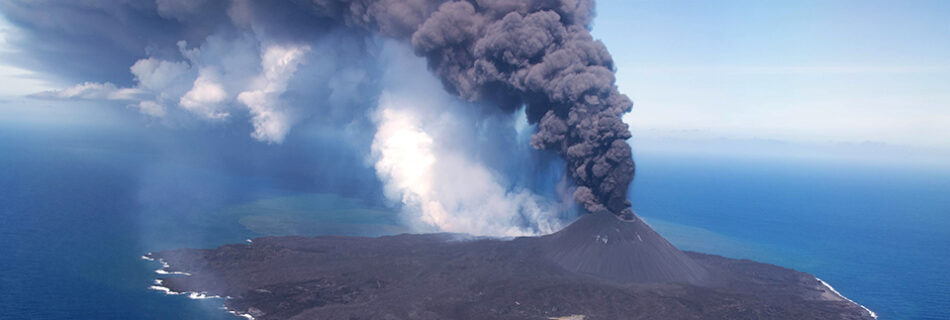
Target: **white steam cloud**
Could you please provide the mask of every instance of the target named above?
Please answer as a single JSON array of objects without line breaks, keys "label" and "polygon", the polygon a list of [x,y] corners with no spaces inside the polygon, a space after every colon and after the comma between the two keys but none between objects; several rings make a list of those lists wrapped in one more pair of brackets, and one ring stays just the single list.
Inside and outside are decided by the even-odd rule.
[{"label": "white steam cloud", "polygon": [[378,176],[384,181],[386,197],[404,204],[403,210],[414,223],[421,224],[426,228],[442,231],[466,233],[477,235],[518,236],[550,233],[560,228],[555,212],[538,197],[526,190],[509,191],[499,183],[500,178],[482,165],[472,162],[460,153],[437,148],[432,137],[423,130],[410,110],[399,110],[397,105],[404,106],[417,102],[385,94],[381,99],[378,115],[379,126],[372,145],[373,154],[377,160],[375,166]]},{"label": "white steam cloud", "polygon": [[252,84],[256,89],[240,93],[236,99],[248,107],[251,114],[254,128],[253,137],[262,141],[281,143],[289,130],[292,118],[286,109],[281,107],[279,97],[286,91],[288,82],[295,72],[303,57],[310,50],[309,46],[296,46],[292,47],[276,46],[271,46],[265,49],[261,57],[262,75]]},{"label": "white steam cloud", "polygon": [[[506,156],[478,144],[485,139],[516,139],[526,128],[516,128],[511,114],[499,113],[495,119],[483,113],[495,111],[472,105],[446,93],[438,79],[426,71],[425,59],[415,56],[405,44],[389,41],[381,42],[382,80],[365,66],[351,65],[334,72],[329,68],[337,58],[310,53],[337,50],[332,43],[278,43],[251,33],[235,37],[212,35],[197,47],[180,40],[177,48],[183,60],[171,60],[155,57],[141,58],[129,68],[134,80],[134,86],[124,88],[108,83],[87,82],[69,88],[35,94],[40,98],[119,101],[147,116],[163,119],[177,108],[206,121],[226,121],[245,108],[253,127],[252,138],[269,143],[282,143],[303,112],[299,97],[282,97],[287,91],[301,90],[294,77],[313,80],[304,82],[310,86],[321,81],[326,88],[328,105],[306,106],[312,112],[331,117],[338,114],[353,114],[358,117],[370,117],[377,130],[367,151],[387,198],[398,204],[406,221],[418,231],[454,232],[494,236],[517,236],[552,233],[561,227],[558,215],[565,208],[511,182],[490,163]],[[356,105],[353,98],[366,93],[364,85],[372,86],[378,80],[384,88],[377,105]],[[493,132],[487,136],[484,131],[511,124],[509,136]],[[354,107],[367,109],[359,113],[348,109]],[[485,122],[492,122],[492,126],[478,126]],[[497,146],[496,140],[485,145]]]},{"label": "white steam cloud", "polygon": [[[381,95],[373,117],[378,128],[371,146],[375,171],[384,185],[384,193],[387,198],[401,204],[403,214],[410,224],[422,231],[441,231],[493,236],[516,236],[546,234],[561,229],[557,205],[525,189],[514,186],[501,175],[479,161],[478,153],[486,152],[470,141],[478,141],[479,130],[475,124],[481,116],[470,113],[477,108],[444,93],[436,79],[428,74],[415,71],[425,67],[424,61],[390,45],[385,52],[391,58],[384,76],[387,87]],[[515,121],[511,121],[513,135],[517,134]]]}]

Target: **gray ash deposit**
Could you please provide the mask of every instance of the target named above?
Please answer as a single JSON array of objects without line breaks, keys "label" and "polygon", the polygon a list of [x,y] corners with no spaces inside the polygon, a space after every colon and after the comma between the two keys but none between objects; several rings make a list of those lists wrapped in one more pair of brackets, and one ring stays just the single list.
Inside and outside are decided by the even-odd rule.
[{"label": "gray ash deposit", "polygon": [[553,319],[705,319],[872,319],[870,312],[834,292],[811,275],[772,265],[677,250],[641,220],[623,221],[608,213],[587,214],[560,232],[540,237],[522,237],[509,240],[471,237],[457,234],[407,234],[374,238],[329,236],[313,237],[269,237],[254,239],[251,243],[222,246],[216,249],[183,249],[151,253],[147,257],[164,261],[168,272],[187,272],[188,276],[167,276],[160,283],[173,292],[198,292],[210,296],[230,297],[224,303],[229,310],[262,319]]}]

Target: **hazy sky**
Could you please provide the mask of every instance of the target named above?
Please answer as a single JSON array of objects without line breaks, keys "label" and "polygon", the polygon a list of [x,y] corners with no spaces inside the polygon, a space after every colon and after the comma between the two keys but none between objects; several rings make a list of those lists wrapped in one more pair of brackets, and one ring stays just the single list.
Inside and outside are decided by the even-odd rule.
[{"label": "hazy sky", "polygon": [[[0,99],[16,97],[48,89],[52,86],[37,77],[41,76],[12,64],[0,59],[0,93]],[[0,15],[0,56],[16,49],[6,40],[15,35],[16,30]]]},{"label": "hazy sky", "polygon": [[650,1],[604,0],[599,2],[593,33],[607,44],[618,66],[618,86],[635,101],[634,111],[625,118],[632,124],[634,135],[645,138],[670,137],[689,139],[773,139],[799,143],[878,142],[893,145],[950,150],[950,1]]},{"label": "hazy sky", "polygon": [[[950,53],[950,1],[713,1],[709,2],[599,0],[594,35],[606,43],[618,66],[618,86],[635,101],[634,111],[626,117],[638,139],[671,138],[686,140],[721,139],[766,139],[808,144],[823,144],[872,142],[925,149],[950,150]],[[72,84],[45,83],[42,76],[0,60],[0,101]],[[8,23],[0,20],[0,51],[17,50],[4,41],[16,32]]]}]

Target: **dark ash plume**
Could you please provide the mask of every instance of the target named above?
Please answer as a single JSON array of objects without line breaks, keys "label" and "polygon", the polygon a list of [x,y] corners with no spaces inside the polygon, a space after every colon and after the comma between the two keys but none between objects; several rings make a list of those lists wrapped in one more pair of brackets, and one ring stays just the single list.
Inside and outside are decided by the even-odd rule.
[{"label": "dark ash plume", "polygon": [[[430,68],[442,81],[446,89],[464,99],[497,106],[509,112],[526,105],[527,118],[539,128],[531,143],[535,148],[555,150],[567,160],[569,174],[577,185],[574,198],[590,212],[607,210],[617,215],[632,216],[631,203],[625,198],[635,170],[630,148],[625,140],[631,137],[628,127],[620,118],[633,107],[630,99],[619,92],[615,84],[613,60],[602,42],[593,39],[588,29],[593,16],[594,0],[478,0],[456,1],[422,0],[302,0],[271,1],[157,0],[150,1],[85,1],[69,5],[42,2],[56,9],[47,11],[88,16],[93,12],[114,24],[130,24],[132,28],[108,27],[114,45],[137,45],[143,29],[165,30],[160,44],[148,43],[149,48],[164,47],[175,38],[200,38],[221,23],[239,29],[248,27],[282,41],[292,41],[334,26],[341,26],[410,42],[416,54],[426,58]],[[51,34],[50,26],[31,21],[31,15],[42,21],[45,10],[31,1],[13,1],[0,4],[11,20],[20,25],[34,24],[37,29]],[[83,30],[82,24],[95,24],[96,20],[65,19],[76,22],[70,28]],[[149,19],[129,19],[146,15]],[[70,34],[70,29],[58,34]]]},{"label": "dark ash plume", "polygon": [[532,145],[539,149],[553,149],[566,158],[570,175],[578,186],[574,198],[590,212],[608,210],[619,215],[631,215],[630,202],[626,199],[627,189],[634,176],[634,164],[629,146],[625,141],[631,136],[627,125],[621,121],[621,115],[631,109],[633,103],[618,91],[615,83],[613,62],[604,45],[592,38],[587,27],[592,15],[593,3],[586,1],[526,1],[522,3],[477,1],[471,2],[448,2],[441,5],[412,36],[412,44],[417,53],[426,57],[430,65],[450,91],[472,101],[488,101],[509,109],[526,103],[529,121],[538,124],[539,131],[532,137]]}]

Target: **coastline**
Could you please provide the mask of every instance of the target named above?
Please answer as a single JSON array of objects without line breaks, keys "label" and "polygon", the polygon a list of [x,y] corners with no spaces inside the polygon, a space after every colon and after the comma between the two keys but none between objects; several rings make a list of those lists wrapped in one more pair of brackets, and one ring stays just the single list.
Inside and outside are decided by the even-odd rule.
[{"label": "coastline", "polygon": [[[182,292],[176,292],[167,287],[163,286],[163,279],[154,279],[154,284],[148,287],[148,289],[162,292],[166,295],[185,295],[190,299],[194,300],[217,299],[226,300],[231,298],[214,295],[208,295],[207,292],[196,292],[192,291]],[[170,268],[170,265],[162,259],[156,259],[149,256],[153,253],[150,252],[145,255],[141,256],[142,259],[151,262],[159,262],[163,266],[159,269],[155,270],[156,274],[167,275],[172,275],[191,276],[189,272],[168,271],[164,269]],[[252,315],[229,309],[225,303],[221,308],[229,313],[233,315],[251,320],[255,319]]]},{"label": "coastline", "polygon": [[[237,305],[243,310],[246,306],[246,298],[237,294],[242,291],[214,291],[219,295],[209,296],[207,292],[177,292],[170,288],[178,288],[181,290],[190,290],[201,291],[207,289],[203,287],[185,286],[180,286],[179,281],[200,281],[199,278],[204,277],[204,273],[198,271],[188,270],[196,274],[192,276],[190,272],[177,271],[177,273],[183,277],[169,277],[155,280],[155,284],[149,287],[149,289],[163,292],[167,295],[185,295],[191,299],[223,299],[225,300],[221,308],[231,314],[247,319],[255,319],[255,315],[259,316],[265,314],[273,312],[267,304],[261,305],[256,304],[244,311],[235,310],[232,306]],[[837,291],[826,282],[812,275],[772,265],[757,263],[749,261],[744,263],[748,264],[757,271],[762,271],[761,267],[766,267],[776,272],[791,272],[801,277],[799,281],[811,282],[806,279],[813,279],[819,283],[813,283],[807,288],[801,288],[806,292],[813,292],[824,289],[820,297],[810,296],[819,300],[835,301],[837,305],[851,309],[852,315],[860,315],[860,319],[877,319],[877,314],[866,307],[847,298]],[[235,256],[225,257],[211,253],[206,258],[211,259],[221,258],[224,261],[235,261],[238,267],[243,263],[241,259],[234,260],[233,258],[242,257],[246,250],[253,250],[251,245],[233,245],[221,247],[230,249],[224,249]],[[142,257],[144,260],[160,262],[162,266],[157,273],[162,274],[172,274],[176,269],[172,268],[165,258],[169,258],[173,262],[177,261],[174,256],[166,256],[166,252],[160,252],[156,254],[150,252]],[[320,246],[322,241],[357,241],[354,245],[370,245],[367,243],[363,243],[358,241],[380,241],[377,237],[376,240],[368,240],[359,237],[349,238],[331,238],[323,239],[319,238],[305,238],[316,242],[312,245]],[[283,238],[279,237],[277,238],[266,238],[262,240],[265,247],[270,246],[283,246],[282,241],[289,241],[294,244],[305,239],[293,237]],[[706,255],[695,253],[691,253],[697,257],[702,256],[720,263],[730,263],[730,259],[717,256]],[[377,290],[380,286],[380,280],[376,279],[374,274],[375,286],[370,286],[365,289],[369,290]],[[299,253],[305,255],[312,254],[313,250],[301,250]],[[423,238],[414,241],[428,241],[433,239]],[[394,282],[391,280],[383,283],[392,286]],[[248,279],[237,273],[237,279]],[[811,315],[816,310],[823,310],[821,309],[808,309]],[[410,235],[405,235],[402,237],[423,237],[419,235],[412,236]],[[257,247],[257,241],[247,241],[247,242],[256,244],[252,247]],[[232,248],[241,248],[241,252],[235,252]],[[314,290],[320,290],[325,288],[319,285]],[[491,266],[498,266],[497,262],[491,262]],[[228,268],[228,270],[240,270],[240,268]],[[334,248],[341,243],[333,242]],[[453,242],[450,245],[456,246],[461,245]],[[638,239],[634,238],[634,243],[639,243]],[[301,289],[305,294],[310,291]],[[805,299],[803,303],[812,299]],[[167,281],[167,279],[175,279],[172,281]],[[842,302],[847,302],[844,304],[839,304]],[[631,309],[628,312],[635,310]],[[634,294],[637,292],[630,292]]]},{"label": "coastline", "polygon": [[839,297],[854,304],[859,306],[869,314],[873,319],[878,319],[877,314],[868,308],[863,305],[852,300],[846,297],[839,292],[835,289],[827,282],[821,279],[816,276],[815,279],[833,293]]}]

